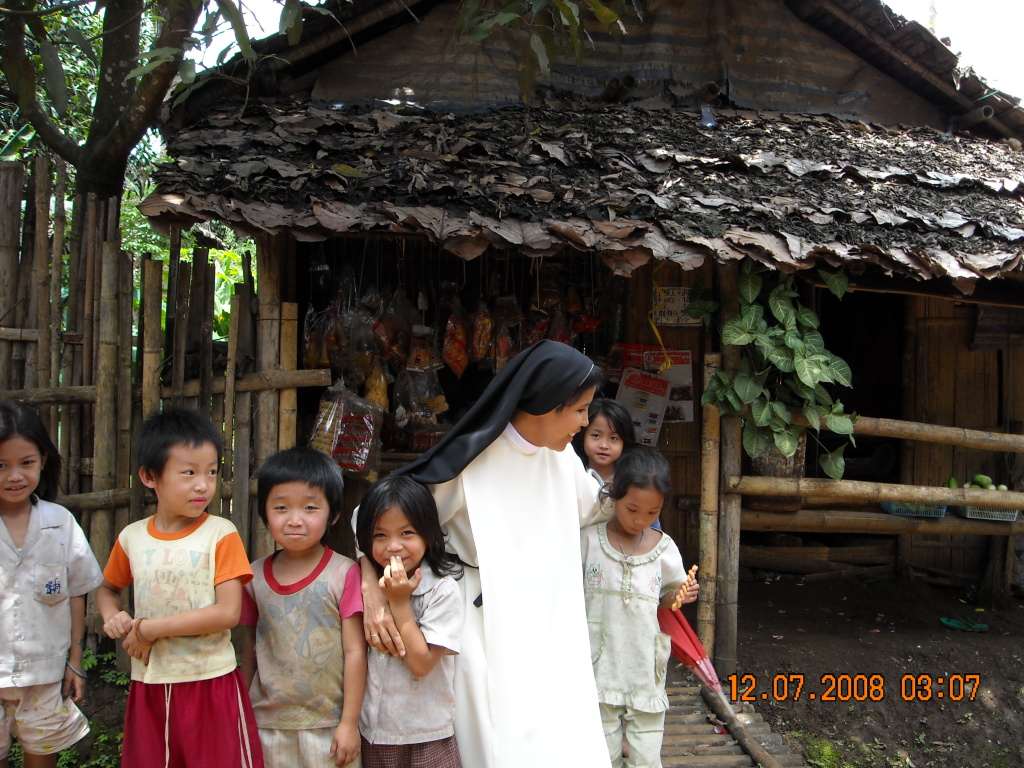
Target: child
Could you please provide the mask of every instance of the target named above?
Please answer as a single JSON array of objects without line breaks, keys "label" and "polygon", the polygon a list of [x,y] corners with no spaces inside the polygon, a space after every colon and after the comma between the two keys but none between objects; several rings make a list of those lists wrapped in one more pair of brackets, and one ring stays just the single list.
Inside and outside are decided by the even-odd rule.
[{"label": "child", "polygon": [[408,768],[425,765],[435,768],[460,768],[461,763],[454,733],[454,655],[459,652],[463,620],[463,599],[455,579],[461,577],[461,567],[454,556],[445,551],[445,538],[439,522],[436,504],[426,487],[405,476],[388,476],[377,482],[364,496],[357,513],[356,540],[361,551],[368,554],[380,578],[379,585],[384,594],[406,650],[401,656],[372,652],[368,660],[367,687],[360,720],[364,768]]},{"label": "child", "polygon": [[[156,493],[156,515],[127,525],[113,546],[96,600],[108,637],[124,638],[123,646],[132,658],[132,677],[125,717],[121,765],[136,768],[173,765],[187,767],[264,766],[256,724],[231,642],[230,629],[239,622],[243,585],[253,578],[244,547],[234,525],[224,518],[209,515],[205,510],[216,493],[222,449],[221,436],[209,419],[192,410],[172,409],[147,417],[136,440],[140,481]],[[134,583],[135,617],[121,609],[121,590]]]},{"label": "child", "polygon": [[591,651],[606,739],[613,768],[623,767],[623,734],[629,746],[629,766],[659,766],[665,713],[668,707],[665,680],[670,652],[670,638],[660,632],[656,609],[695,601],[698,588],[695,580],[688,579],[679,550],[669,536],[649,527],[659,516],[670,489],[670,472],[667,460],[651,448],[637,447],[623,454],[616,466],[613,484],[606,492],[615,504],[615,517],[608,522],[583,529],[582,546],[586,611],[591,633]]},{"label": "child", "polygon": [[589,424],[574,440],[574,447],[588,469],[602,484],[609,483],[613,480],[615,464],[624,451],[636,445],[635,434],[632,421],[626,408],[616,400],[608,398],[595,398],[591,403],[588,410]]},{"label": "child", "polygon": [[241,622],[247,629],[242,655],[242,671],[249,688],[267,768],[282,768],[359,765],[359,717],[366,677],[366,646],[364,641],[359,567],[351,560],[320,544],[328,525],[337,521],[343,505],[343,479],[339,466],[323,452],[306,448],[293,448],[271,455],[258,471],[258,512],[281,550],[253,563],[254,579],[245,587]]},{"label": "child", "polygon": [[102,583],[102,573],[82,530],[66,508],[50,502],[57,496],[62,460],[36,413],[19,402],[0,403],[0,539],[0,687],[0,767],[7,768],[11,734],[18,738],[28,764],[35,766],[57,766],[57,753],[80,741],[89,731],[87,720],[76,705],[84,699],[87,679],[82,666],[86,595]]}]

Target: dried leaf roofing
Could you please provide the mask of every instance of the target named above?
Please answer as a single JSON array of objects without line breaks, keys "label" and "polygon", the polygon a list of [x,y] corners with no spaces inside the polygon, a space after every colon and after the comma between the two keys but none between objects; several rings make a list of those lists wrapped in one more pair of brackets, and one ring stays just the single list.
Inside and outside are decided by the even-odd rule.
[{"label": "dried leaf roofing", "polygon": [[1019,275],[1024,245],[1024,157],[1010,145],[918,128],[882,128],[820,116],[720,111],[715,128],[701,126],[697,113],[676,109],[652,111],[614,105],[554,105],[532,108],[508,108],[481,115],[410,113],[359,107],[332,109],[297,100],[266,100],[224,105],[174,136],[167,150],[177,160],[156,172],[158,191],[143,204],[145,214],[165,223],[219,219],[244,231],[288,232],[301,241],[372,233],[425,236],[464,258],[473,258],[492,246],[514,248],[534,257],[570,249],[598,252],[612,267],[625,273],[655,256],[693,269],[710,257],[723,261],[749,255],[786,271],[809,267],[818,261],[871,265],[872,272],[913,279],[947,278],[963,293],[972,293],[979,278]]}]

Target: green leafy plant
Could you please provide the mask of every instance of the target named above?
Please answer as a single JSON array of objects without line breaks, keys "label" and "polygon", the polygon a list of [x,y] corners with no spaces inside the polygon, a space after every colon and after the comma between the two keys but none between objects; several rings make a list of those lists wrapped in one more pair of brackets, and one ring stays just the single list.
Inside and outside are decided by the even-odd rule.
[{"label": "green leafy plant", "polygon": [[[740,364],[735,374],[721,371],[711,380],[702,397],[702,404],[715,404],[722,412],[742,419],[742,440],[745,453],[755,458],[772,447],[787,458],[796,452],[800,435],[810,427],[816,435],[823,426],[835,434],[846,435],[851,445],[856,414],[846,414],[842,403],[829,392],[827,385],[852,386],[852,374],[848,363],[826,349],[817,314],[799,300],[795,276],[770,269],[748,258],[741,263],[739,285],[739,312],[721,327],[722,344],[741,348]],[[845,469],[844,446],[821,454],[819,462],[824,472],[832,478],[841,478]],[[718,305],[698,290],[686,311],[711,323]],[[829,291],[841,299],[847,288],[845,272],[818,270]]]}]

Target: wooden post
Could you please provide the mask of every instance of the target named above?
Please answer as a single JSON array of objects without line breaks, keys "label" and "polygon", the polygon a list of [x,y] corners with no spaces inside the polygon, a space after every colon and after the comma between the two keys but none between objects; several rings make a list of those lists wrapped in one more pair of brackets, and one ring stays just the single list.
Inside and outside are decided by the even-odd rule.
[{"label": "wooden post", "polygon": [[[133,424],[137,402],[131,395],[134,390],[135,378],[133,374],[133,315],[134,255],[117,247],[120,291],[117,298],[119,311],[117,360],[118,358],[118,391],[120,395],[117,400],[117,438],[116,487],[129,487],[131,482],[131,453]],[[122,506],[115,510],[114,535],[130,523],[130,506]],[[140,338],[138,349],[140,359],[142,346]]]},{"label": "wooden post", "polygon": [[[280,363],[281,370],[296,370],[298,354],[298,303],[286,302],[281,305]],[[282,389],[279,394],[280,400],[280,413],[278,447],[282,449],[295,447],[297,437],[297,389]]]},{"label": "wooden post", "polygon": [[[720,503],[718,550],[718,566],[714,665],[720,676],[735,673],[737,666],[737,626],[739,547],[741,515],[740,496],[726,495]],[[740,473],[742,444],[740,419],[729,417],[721,419],[721,472],[723,477]],[[738,313],[738,263],[732,262],[720,267],[720,294],[721,320],[723,324]],[[723,369],[734,374],[739,368],[739,348],[727,345],[723,350]]]},{"label": "wooden post", "polygon": [[[22,187],[24,182],[24,168],[20,162],[0,162],[0,326],[13,327],[14,322],[19,256]],[[10,390],[12,386],[10,361],[13,349],[12,341],[0,340],[0,390]]]},{"label": "wooden post", "polygon": [[[697,608],[697,628],[698,636],[709,657],[714,657],[715,637],[715,613],[717,593],[718,559],[718,528],[721,436],[721,421],[719,409],[712,404],[702,406],[701,468],[699,552],[700,553],[698,580],[701,584]],[[718,371],[721,363],[721,354],[707,353],[704,359],[704,390]]]}]

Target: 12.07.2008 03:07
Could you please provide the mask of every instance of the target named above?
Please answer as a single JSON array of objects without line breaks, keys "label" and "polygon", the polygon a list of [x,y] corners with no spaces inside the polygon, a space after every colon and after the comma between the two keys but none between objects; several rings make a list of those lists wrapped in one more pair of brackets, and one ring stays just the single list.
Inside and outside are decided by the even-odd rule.
[{"label": "12.07.2008 03:07", "polygon": [[[859,674],[822,674],[819,679],[820,691],[805,690],[805,674],[792,673],[775,675],[770,681],[759,681],[756,675],[751,674],[726,676],[731,701],[753,702],[766,700],[783,701],[798,701],[802,696],[809,700],[825,701],[881,701],[888,695],[897,695],[888,690],[884,676]],[[980,684],[980,674],[955,674],[943,677],[926,674],[916,675],[907,674],[900,677],[899,696],[905,701],[927,701],[933,699],[963,700],[974,701]]]}]

